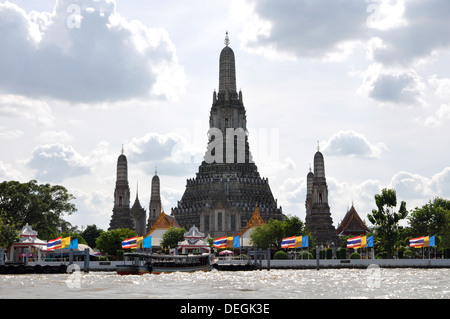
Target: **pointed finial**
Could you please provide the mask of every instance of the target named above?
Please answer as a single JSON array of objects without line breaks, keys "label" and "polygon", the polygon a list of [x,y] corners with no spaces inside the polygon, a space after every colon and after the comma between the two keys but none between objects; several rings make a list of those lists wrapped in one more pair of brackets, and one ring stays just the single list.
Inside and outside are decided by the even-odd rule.
[{"label": "pointed finial", "polygon": [[123,156],[124,153],[124,145],[122,143],[122,149],[121,152]]},{"label": "pointed finial", "polygon": [[317,140],[317,150],[319,153],[320,149],[319,140],[318,142]]},{"label": "pointed finial", "polygon": [[230,42],[228,35],[228,30],[226,33],[225,41],[224,42],[226,46],[228,46]]},{"label": "pointed finial", "polygon": [[155,166],[155,175],[157,175],[157,166]]}]

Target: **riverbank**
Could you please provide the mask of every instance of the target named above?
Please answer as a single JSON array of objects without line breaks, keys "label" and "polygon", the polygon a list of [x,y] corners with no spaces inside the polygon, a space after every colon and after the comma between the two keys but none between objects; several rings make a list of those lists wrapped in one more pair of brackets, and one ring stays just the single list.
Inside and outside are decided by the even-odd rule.
[{"label": "riverbank", "polygon": [[[269,264],[267,260],[258,261],[262,269],[267,269],[269,265],[271,269],[318,269],[340,269],[351,268],[358,269],[365,269],[372,265],[376,265],[382,268],[450,268],[450,259],[341,259],[327,259],[329,260],[320,259],[318,263],[314,258],[309,260],[270,260]],[[218,265],[225,265],[230,264],[234,265],[245,264],[247,260],[220,260]]]}]

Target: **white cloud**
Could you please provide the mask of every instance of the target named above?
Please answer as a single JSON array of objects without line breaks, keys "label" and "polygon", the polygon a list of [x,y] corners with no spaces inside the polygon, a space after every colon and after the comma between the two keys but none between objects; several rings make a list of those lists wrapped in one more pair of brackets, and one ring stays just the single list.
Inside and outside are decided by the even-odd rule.
[{"label": "white cloud", "polygon": [[351,130],[344,131],[340,131],[332,135],[328,141],[322,143],[322,147],[324,152],[328,155],[335,156],[355,156],[363,158],[379,158],[384,150],[386,150],[386,146],[381,143],[376,144],[370,143],[367,139],[363,134],[357,133]]},{"label": "white cloud", "polygon": [[68,146],[61,144],[51,144],[49,145],[42,145],[35,148],[31,158],[28,162],[28,166],[36,171],[36,176],[39,180],[51,182],[60,182],[68,178],[89,174],[90,170],[87,159],[74,150],[73,146]]},{"label": "white cloud", "polygon": [[[28,14],[16,5],[8,2],[0,4],[0,42],[3,49],[0,53],[0,91],[36,98],[51,98],[74,102],[96,102],[126,100],[132,98],[163,98],[174,97],[184,86],[184,70],[178,63],[175,53],[175,48],[166,31],[162,29],[152,29],[137,21],[127,21],[116,12],[115,1],[105,0],[98,1],[86,0],[74,3],[70,0],[58,0],[52,14],[32,12]],[[74,20],[74,13],[79,13],[79,17]]]},{"label": "white cloud", "polygon": [[355,41],[360,41],[361,38],[366,38],[369,30],[366,25],[367,13],[366,14],[367,2],[356,0],[302,1],[253,1],[247,5],[247,22],[244,27],[241,37],[247,49],[258,50],[261,54],[265,51],[292,56],[314,58],[326,57],[331,53],[341,52],[343,43]]},{"label": "white cloud", "polygon": [[46,101],[31,99],[23,96],[15,95],[0,95],[0,118],[17,118],[24,119],[36,126],[41,126],[50,127],[54,125],[55,119],[49,105]]}]

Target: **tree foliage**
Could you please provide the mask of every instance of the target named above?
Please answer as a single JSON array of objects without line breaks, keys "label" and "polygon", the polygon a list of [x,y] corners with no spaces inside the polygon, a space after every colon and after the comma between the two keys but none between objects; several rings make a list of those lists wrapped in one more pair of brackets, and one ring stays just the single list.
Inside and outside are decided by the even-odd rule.
[{"label": "tree foliage", "polygon": [[368,219],[374,226],[375,233],[388,255],[388,257],[392,257],[393,248],[398,238],[399,230],[399,224],[400,220],[405,219],[408,213],[406,206],[406,202],[402,201],[398,210],[398,212],[394,212],[397,205],[397,200],[396,191],[392,189],[388,189],[384,188],[380,194],[375,194],[375,202],[378,209],[376,210],[372,210],[372,214],[368,214]]},{"label": "tree foliage", "polygon": [[0,212],[0,247],[10,247],[13,243],[18,242],[20,238],[19,233],[17,228],[18,228],[13,222],[11,218],[7,216],[5,212],[1,211]]},{"label": "tree foliage", "polygon": [[45,239],[50,239],[57,234],[56,229],[62,226],[61,222],[64,214],[71,214],[76,211],[76,206],[70,202],[76,198],[68,192],[67,189],[59,185],[39,184],[34,179],[26,183],[22,183],[15,181],[5,181],[0,184],[0,210],[4,211],[7,217],[12,219],[16,225],[22,226],[27,223],[32,226],[34,230],[38,231],[40,238]]},{"label": "tree foliage", "polygon": [[96,227],[95,223],[94,225],[88,225],[87,227],[81,234],[86,241],[89,247],[96,248],[96,239],[105,231]]},{"label": "tree foliage", "polygon": [[306,235],[306,231],[303,222],[296,216],[288,216],[285,220],[281,221],[277,220],[270,220],[265,224],[254,229],[250,235],[251,241],[253,246],[263,249],[271,248],[280,249],[281,247],[281,243],[283,238],[291,236],[295,236]]},{"label": "tree foliage", "polygon": [[186,232],[185,228],[171,227],[163,234],[162,239],[160,244],[163,249],[167,249],[177,247],[179,242],[184,240],[184,235]]},{"label": "tree foliage", "polygon": [[129,238],[136,236],[136,232],[127,228],[121,228],[119,229],[115,229],[103,232],[99,236],[96,241],[96,248],[100,250],[103,253],[110,255],[116,255],[117,251],[118,250],[122,249],[122,241]]}]

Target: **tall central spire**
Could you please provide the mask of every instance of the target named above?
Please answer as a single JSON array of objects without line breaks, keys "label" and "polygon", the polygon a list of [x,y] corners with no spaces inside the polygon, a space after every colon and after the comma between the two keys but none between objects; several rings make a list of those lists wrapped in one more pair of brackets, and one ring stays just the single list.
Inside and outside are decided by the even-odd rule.
[{"label": "tall central spire", "polygon": [[230,42],[227,31],[225,41],[225,46],[221,52],[220,56],[219,77],[219,93],[226,93],[224,92],[232,93],[236,93],[236,81],[235,62],[235,58],[233,50],[228,46]]}]

